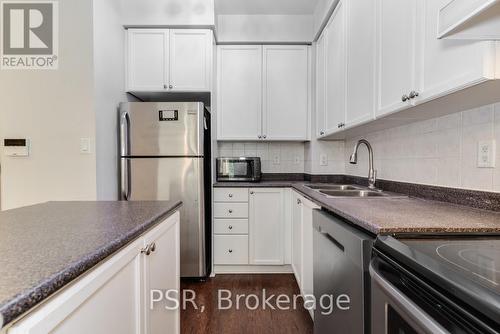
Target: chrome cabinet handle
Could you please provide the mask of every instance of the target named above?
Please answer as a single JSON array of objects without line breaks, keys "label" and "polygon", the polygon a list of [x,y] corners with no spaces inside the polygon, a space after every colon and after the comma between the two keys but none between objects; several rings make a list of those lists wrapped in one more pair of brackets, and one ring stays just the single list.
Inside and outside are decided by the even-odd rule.
[{"label": "chrome cabinet handle", "polygon": [[250,191],[250,194],[253,195],[254,193],[254,191]]},{"label": "chrome cabinet handle", "polygon": [[233,253],[233,250],[231,249],[228,250],[229,253]]},{"label": "chrome cabinet handle", "polygon": [[262,139],[262,136],[260,135],[257,136],[259,137],[257,138]]},{"label": "chrome cabinet handle", "polygon": [[300,199],[297,199],[297,204],[300,205],[302,203]]},{"label": "chrome cabinet handle", "polygon": [[151,245],[147,245],[147,246],[141,249],[141,253],[147,255],[145,256],[149,256],[151,253]]},{"label": "chrome cabinet handle", "polygon": [[228,227],[229,230],[232,230],[233,228],[232,224],[231,226],[230,224]]},{"label": "chrome cabinet handle", "polygon": [[166,89],[169,87],[165,84],[163,85],[165,90]]},{"label": "chrome cabinet handle", "polygon": [[267,137],[267,135],[263,135],[263,138],[266,139]]},{"label": "chrome cabinet handle", "polygon": [[233,194],[229,194],[228,197],[231,198],[233,197]]},{"label": "chrome cabinet handle", "polygon": [[320,131],[320,135],[324,135],[326,133],[324,131]]},{"label": "chrome cabinet handle", "polygon": [[234,210],[230,209],[228,211],[230,214],[234,212],[232,211]]},{"label": "chrome cabinet handle", "polygon": [[406,95],[403,95],[401,99],[403,101],[401,102],[406,102],[411,98],[409,96],[405,94]]},{"label": "chrome cabinet handle", "polygon": [[413,99],[419,96],[419,93],[415,91],[411,91],[409,95],[409,99]]},{"label": "chrome cabinet handle", "polygon": [[155,252],[156,250],[156,243],[154,242],[151,246],[151,252]]},{"label": "chrome cabinet handle", "polygon": [[169,88],[172,89],[173,89],[173,85],[169,85]]}]

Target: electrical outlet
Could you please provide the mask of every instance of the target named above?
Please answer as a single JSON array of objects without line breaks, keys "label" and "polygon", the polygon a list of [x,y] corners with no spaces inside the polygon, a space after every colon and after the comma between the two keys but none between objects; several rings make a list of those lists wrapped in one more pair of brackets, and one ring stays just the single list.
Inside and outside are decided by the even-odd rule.
[{"label": "electrical outlet", "polygon": [[89,138],[80,138],[80,153],[83,154],[90,154],[92,153],[91,146],[91,139]]},{"label": "electrical outlet", "polygon": [[494,168],[495,164],[496,156],[495,158],[496,150],[496,143],[494,139],[490,141],[479,141],[478,146],[477,168]]},{"label": "electrical outlet", "polygon": [[327,154],[321,154],[320,157],[320,166],[328,166],[328,158]]},{"label": "electrical outlet", "polygon": [[300,157],[296,156],[294,158],[294,163],[295,165],[299,165],[300,163]]},{"label": "electrical outlet", "polygon": [[273,164],[275,165],[279,165],[280,163],[280,157],[279,155],[275,155],[273,158]]}]

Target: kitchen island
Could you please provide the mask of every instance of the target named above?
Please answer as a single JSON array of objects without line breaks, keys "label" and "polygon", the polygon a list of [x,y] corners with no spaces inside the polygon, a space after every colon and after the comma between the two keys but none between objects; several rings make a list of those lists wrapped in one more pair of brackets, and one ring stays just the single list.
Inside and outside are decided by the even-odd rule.
[{"label": "kitchen island", "polygon": [[[179,213],[180,201],[160,201],[156,202],[52,202],[0,212],[0,332],[14,333],[42,331],[71,332],[73,327],[79,327],[78,333],[98,328],[102,330],[129,329],[125,332],[134,332],[135,328],[154,325],[155,315],[149,315],[145,306],[146,289],[163,288],[152,274],[164,277],[173,290],[179,286]],[[114,319],[108,313],[109,321],[98,315],[107,311],[106,306],[121,317]],[[165,318],[177,318],[178,314],[165,314]],[[90,312],[83,304],[96,306]],[[116,319],[128,319],[117,323]],[[90,315],[92,321],[86,321]],[[133,312],[128,314],[119,312]]]}]

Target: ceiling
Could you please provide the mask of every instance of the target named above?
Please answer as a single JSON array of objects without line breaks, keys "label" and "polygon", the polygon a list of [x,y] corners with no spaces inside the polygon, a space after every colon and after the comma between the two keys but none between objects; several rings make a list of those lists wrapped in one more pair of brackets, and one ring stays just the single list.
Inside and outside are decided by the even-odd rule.
[{"label": "ceiling", "polygon": [[215,0],[215,9],[217,15],[235,15],[239,14],[242,15],[292,15],[313,14],[316,5],[319,0]]}]

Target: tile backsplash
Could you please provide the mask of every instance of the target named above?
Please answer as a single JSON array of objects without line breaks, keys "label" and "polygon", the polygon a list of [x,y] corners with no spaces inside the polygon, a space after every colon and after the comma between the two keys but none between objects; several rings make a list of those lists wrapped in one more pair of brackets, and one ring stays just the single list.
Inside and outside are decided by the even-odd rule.
[{"label": "tile backsplash", "polygon": [[304,173],[304,143],[272,142],[219,142],[218,147],[218,157],[238,157],[242,156],[253,157],[260,157],[262,164],[262,173]]},{"label": "tile backsplash", "polygon": [[[468,189],[500,192],[500,103],[428,120],[366,134],[363,138],[369,140],[374,149],[375,167],[378,172],[378,178],[388,180]],[[360,147],[358,165],[350,165],[349,157],[355,144],[361,137],[355,137],[342,142],[314,141],[306,143],[272,142],[268,143],[258,142],[219,142],[218,156],[256,156],[262,158],[263,173],[305,173],[318,175],[327,174],[345,174],[366,177],[368,172],[368,156],[365,146]],[[478,142],[496,140],[496,168],[477,168]],[[326,163],[321,161],[322,155],[326,159]]]},{"label": "tile backsplash", "polygon": [[[371,133],[364,136],[372,144],[374,151],[375,167],[378,171],[378,178],[389,180],[434,185],[488,191],[500,192],[500,104],[495,104],[411,124]],[[350,175],[367,176],[368,165],[366,148],[360,148],[358,165],[351,165],[348,160],[356,141],[361,138],[353,138],[345,142],[346,148],[345,153],[346,173]],[[496,168],[477,168],[477,162],[479,141],[489,141],[496,140]]]}]

